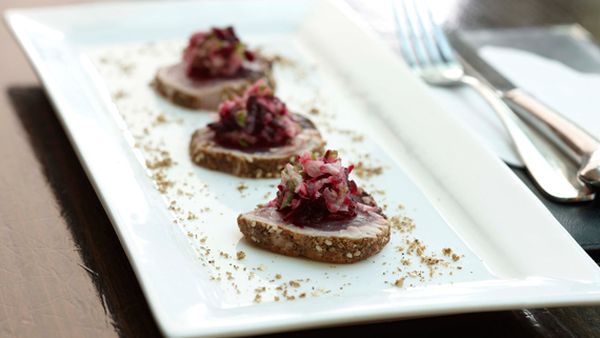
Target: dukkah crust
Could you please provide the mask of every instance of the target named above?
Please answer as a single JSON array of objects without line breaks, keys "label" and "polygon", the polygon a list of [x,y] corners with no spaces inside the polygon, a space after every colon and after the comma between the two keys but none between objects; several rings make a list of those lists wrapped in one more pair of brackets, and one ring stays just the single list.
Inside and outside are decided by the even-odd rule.
[{"label": "dukkah crust", "polygon": [[296,120],[300,123],[302,130],[289,144],[255,152],[248,152],[219,145],[214,139],[214,132],[208,128],[197,129],[192,136],[189,149],[192,161],[198,165],[210,169],[225,172],[239,177],[258,178],[270,178],[279,177],[281,171],[286,164],[295,158],[295,156],[306,151],[313,152],[322,152],[325,144],[320,134],[311,121],[300,115],[294,114]]},{"label": "dukkah crust", "polygon": [[280,254],[296,257],[305,257],[313,260],[330,263],[354,263],[365,259],[380,252],[390,239],[390,223],[383,215],[370,211],[361,211],[354,219],[349,221],[349,225],[345,228],[338,230],[326,231],[308,227],[299,227],[285,221],[274,207],[261,207],[251,212],[239,215],[237,220],[240,231],[244,234],[245,238],[258,247]]},{"label": "dukkah crust", "polygon": [[270,87],[274,88],[275,84],[272,75],[272,62],[264,58],[259,58],[255,63],[255,69],[246,71],[243,75],[235,78],[200,80],[192,80],[186,75],[184,63],[180,63],[173,65],[159,68],[152,83],[153,87],[165,98],[177,105],[192,109],[203,110],[217,111],[219,104],[223,101],[242,95],[246,88],[259,79],[265,79]]}]

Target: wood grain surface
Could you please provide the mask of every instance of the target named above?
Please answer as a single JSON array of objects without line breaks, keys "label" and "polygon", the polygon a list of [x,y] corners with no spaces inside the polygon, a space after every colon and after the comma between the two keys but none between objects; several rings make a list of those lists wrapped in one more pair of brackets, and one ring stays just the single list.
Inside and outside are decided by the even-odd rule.
[{"label": "wood grain surface", "polygon": [[[160,334],[128,261],[104,210],[83,170],[43,89],[28,63],[6,28],[2,26],[0,30],[0,201],[0,337],[154,337]],[[497,337],[543,336],[548,337],[579,337],[600,336],[600,306],[573,308],[543,309],[471,314],[363,325],[324,329],[274,335],[270,337],[309,337],[326,335],[332,337],[363,336],[404,337],[427,336]],[[596,36],[600,38],[600,0],[448,0],[451,11],[448,25],[453,28],[506,27],[579,22]],[[65,0],[1,0],[0,11],[8,8],[71,3]]]}]

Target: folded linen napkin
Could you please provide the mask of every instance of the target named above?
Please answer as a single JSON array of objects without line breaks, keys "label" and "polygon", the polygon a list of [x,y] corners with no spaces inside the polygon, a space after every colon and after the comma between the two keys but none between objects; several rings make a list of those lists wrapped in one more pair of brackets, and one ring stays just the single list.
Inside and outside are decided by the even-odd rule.
[{"label": "folded linen napkin", "polygon": [[[600,50],[593,42],[588,33],[578,26],[560,26],[552,28],[529,28],[471,32],[462,34],[462,39],[477,49],[479,55],[514,84],[530,93],[586,130],[591,134],[600,139]],[[477,132],[479,138],[507,162],[514,164],[521,164],[503,128],[482,128],[478,126],[485,120],[500,127],[499,120],[488,117],[489,109],[478,107],[480,114],[461,114],[461,120]],[[471,98],[464,98],[464,105],[468,106]],[[441,100],[446,99],[435,94]]]}]

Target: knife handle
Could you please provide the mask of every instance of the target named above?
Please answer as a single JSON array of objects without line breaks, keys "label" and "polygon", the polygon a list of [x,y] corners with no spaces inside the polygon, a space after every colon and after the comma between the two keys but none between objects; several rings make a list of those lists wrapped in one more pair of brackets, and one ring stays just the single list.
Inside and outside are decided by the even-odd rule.
[{"label": "knife handle", "polygon": [[525,165],[530,175],[539,188],[555,200],[562,202],[579,202],[591,200],[596,196],[593,192],[580,182],[575,182],[565,170],[566,167],[562,161],[563,156],[558,156],[555,152],[549,151],[535,143],[530,134],[526,131],[524,123],[501,97],[497,91],[485,83],[474,77],[466,75],[461,78],[461,82],[470,86],[477,91],[496,113],[509,134],[519,156]]},{"label": "knife handle", "polygon": [[503,97],[515,110],[521,117],[531,123],[541,131],[551,140],[565,151],[579,163],[586,155],[587,156],[600,148],[600,142],[573,122],[564,117],[557,112],[546,105],[533,96],[520,89],[513,89],[504,93]]}]

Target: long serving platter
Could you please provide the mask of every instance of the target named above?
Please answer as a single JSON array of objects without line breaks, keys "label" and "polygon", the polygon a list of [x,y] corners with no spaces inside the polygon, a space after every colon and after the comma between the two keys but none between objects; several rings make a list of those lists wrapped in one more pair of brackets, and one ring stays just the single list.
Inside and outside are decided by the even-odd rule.
[{"label": "long serving platter", "polygon": [[[4,16],[41,79],[81,161],[114,226],[163,333],[171,337],[206,337],[254,334],[342,324],[529,307],[595,304],[600,301],[600,269],[505,165],[486,150],[443,109],[434,103],[403,63],[339,1],[250,1],[116,2],[8,11]],[[177,61],[190,33],[197,30],[232,24],[246,42],[283,60],[276,65],[277,94],[294,110],[313,119],[332,148],[338,149],[345,161],[359,165],[353,174],[356,180],[374,194],[394,224],[391,242],[378,255],[357,264],[331,265],[277,255],[257,249],[243,239],[236,225],[236,216],[273,197],[277,179],[242,179],[193,166],[188,156],[190,133],[214,119],[214,114],[181,109],[159,97],[150,85],[157,67]]]}]

